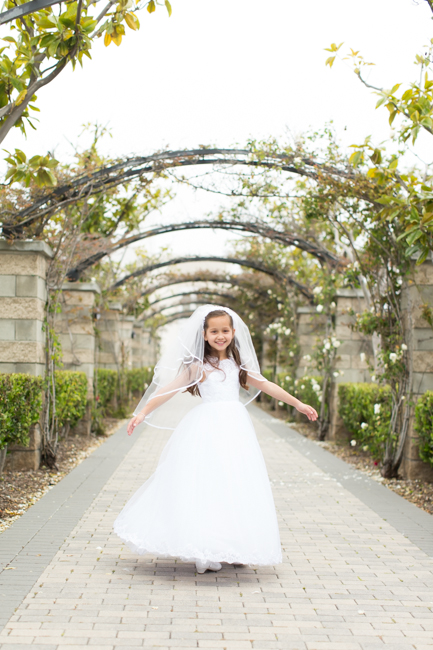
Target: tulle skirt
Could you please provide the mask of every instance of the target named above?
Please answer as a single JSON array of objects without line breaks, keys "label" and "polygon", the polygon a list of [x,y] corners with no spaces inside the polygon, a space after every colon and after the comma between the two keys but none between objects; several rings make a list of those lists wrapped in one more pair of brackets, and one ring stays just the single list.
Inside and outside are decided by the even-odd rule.
[{"label": "tulle skirt", "polygon": [[265,464],[249,414],[240,401],[202,403],[191,410],[181,421],[170,438],[162,454],[156,471],[132,497],[115,521],[114,530],[133,552],[140,554],[150,553],[165,557],[173,556],[186,561],[210,561],[259,565],[273,565],[282,561],[279,531],[273,498]]}]

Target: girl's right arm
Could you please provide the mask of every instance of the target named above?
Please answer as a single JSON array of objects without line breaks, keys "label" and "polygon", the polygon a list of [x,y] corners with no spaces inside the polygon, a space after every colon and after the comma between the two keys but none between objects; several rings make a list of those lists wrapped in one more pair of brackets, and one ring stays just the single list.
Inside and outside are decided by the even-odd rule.
[{"label": "girl's right arm", "polygon": [[180,375],[176,379],[165,386],[160,388],[155,395],[151,397],[141,411],[136,415],[132,417],[128,424],[127,429],[128,436],[132,434],[136,426],[143,422],[145,418],[157,408],[169,400],[187,385],[190,383],[192,374],[193,367],[189,367]]}]

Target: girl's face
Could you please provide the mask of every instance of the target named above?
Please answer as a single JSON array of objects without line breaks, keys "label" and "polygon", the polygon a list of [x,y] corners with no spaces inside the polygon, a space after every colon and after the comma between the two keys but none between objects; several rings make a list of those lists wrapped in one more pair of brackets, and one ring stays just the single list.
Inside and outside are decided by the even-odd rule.
[{"label": "girl's face", "polygon": [[208,320],[208,326],[204,333],[204,338],[214,350],[221,352],[225,351],[233,339],[236,331],[232,328],[230,319],[228,315],[224,316],[213,317]]}]

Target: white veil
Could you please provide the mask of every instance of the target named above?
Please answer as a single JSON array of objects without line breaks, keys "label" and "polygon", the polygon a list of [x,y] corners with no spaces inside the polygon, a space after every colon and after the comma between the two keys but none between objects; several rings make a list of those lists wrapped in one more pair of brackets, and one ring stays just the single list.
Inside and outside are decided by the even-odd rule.
[{"label": "white veil", "polygon": [[[191,395],[186,389],[200,382],[204,375],[203,367],[204,347],[203,327],[206,316],[214,310],[223,310],[232,317],[235,334],[235,344],[239,352],[241,361],[240,368],[246,371],[250,377],[262,381],[266,381],[261,372],[249,330],[238,314],[229,308],[216,305],[208,304],[197,308],[191,316],[181,325],[179,333],[176,339],[156,364],[153,379],[134,412],[136,416],[151,399],[171,394],[173,396],[144,419],[145,423],[158,428],[169,429],[174,429],[187,410],[195,406],[200,399]],[[245,405],[252,401],[261,391],[251,385],[248,390],[240,388],[240,399]]]}]

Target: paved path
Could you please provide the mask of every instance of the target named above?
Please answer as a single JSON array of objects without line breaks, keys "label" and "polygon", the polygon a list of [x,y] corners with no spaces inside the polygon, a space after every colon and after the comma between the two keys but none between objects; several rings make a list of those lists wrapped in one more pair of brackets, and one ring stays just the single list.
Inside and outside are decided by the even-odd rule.
[{"label": "paved path", "polygon": [[8,565],[0,576],[0,612],[13,611],[0,636],[0,650],[27,648],[81,648],[86,645],[96,649],[151,647],[163,650],[170,648],[318,650],[421,650],[433,648],[433,601],[432,518],[289,429],[256,408],[252,411],[271,479],[279,517],[284,564],[265,568],[235,568],[226,564],[218,574],[195,575],[194,565],[150,556],[136,558],[111,531],[112,522],[128,498],[152,472],[168,435],[151,429],[129,441],[122,430],[86,460],[17,522],[0,537],[1,558]]}]

